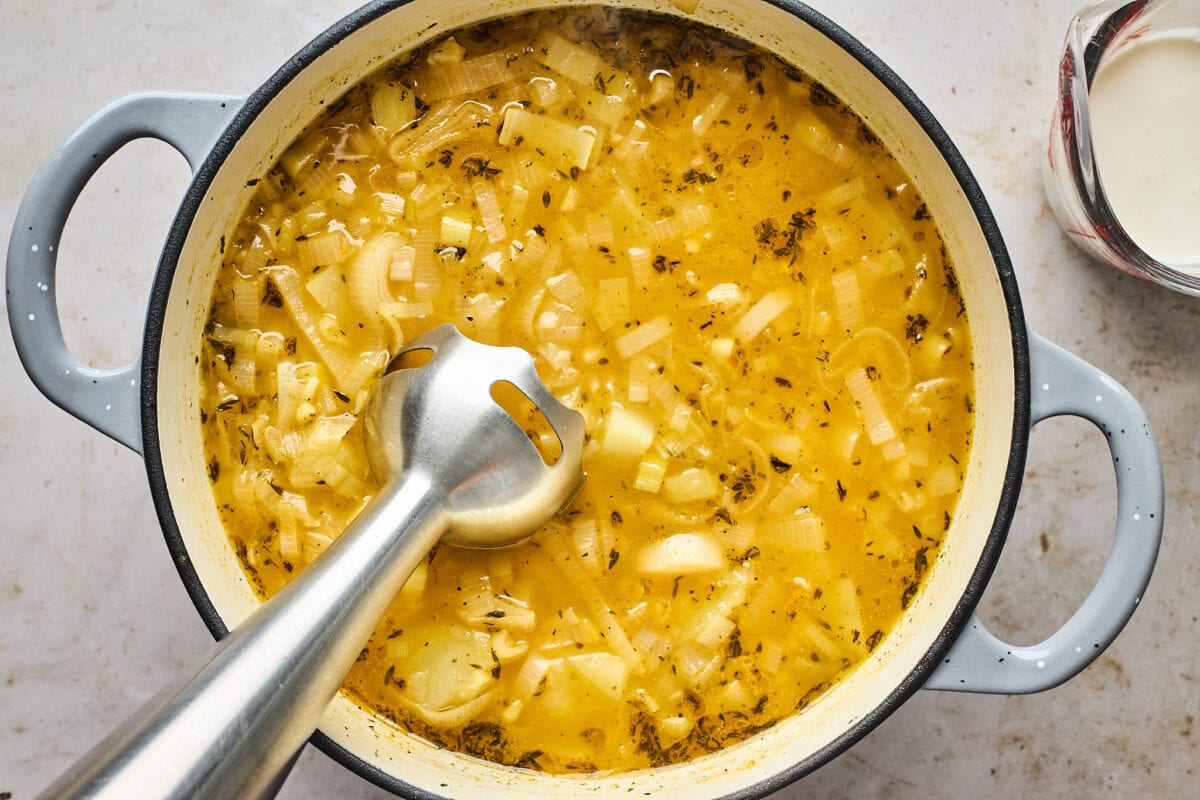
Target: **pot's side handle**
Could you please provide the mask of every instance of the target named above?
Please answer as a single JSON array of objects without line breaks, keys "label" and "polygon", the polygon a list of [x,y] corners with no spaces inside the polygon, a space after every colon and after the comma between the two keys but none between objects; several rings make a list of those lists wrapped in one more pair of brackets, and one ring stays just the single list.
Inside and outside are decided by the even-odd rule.
[{"label": "pot's side handle", "polygon": [[1095,424],[1106,436],[1116,474],[1117,503],[1115,535],[1108,559],[1095,586],[1075,614],[1056,632],[1039,644],[1022,648],[1004,643],[992,634],[975,615],[923,688],[987,693],[1024,694],[1049,689],[1073,677],[1099,656],[1121,631],[1140,602],[1151,575],[1158,551],[1163,526],[1164,492],[1162,469],[1156,443],[1144,411],[1122,386],[1095,367],[1031,332],[1031,382],[1033,423],[1059,415],[1077,415]]},{"label": "pot's side handle", "polygon": [[140,138],[155,138],[170,144],[186,158],[193,172],[197,171],[216,140],[242,103],[241,97],[168,93],[140,93],[117,99],[88,119],[52,152],[34,176],[18,211],[8,250],[6,281],[6,296],[10,325],[18,354],[33,383],[56,405],[140,454],[141,438],[139,405],[140,359],[117,369],[101,370],[79,363],[69,351],[64,340],[56,301],[55,280],[59,243],[69,214],[86,184],[104,162],[126,144]]}]

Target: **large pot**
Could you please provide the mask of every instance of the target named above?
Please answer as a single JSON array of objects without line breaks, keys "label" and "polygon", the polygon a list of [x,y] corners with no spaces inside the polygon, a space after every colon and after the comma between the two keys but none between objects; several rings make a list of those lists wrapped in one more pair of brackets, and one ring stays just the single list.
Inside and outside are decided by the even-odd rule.
[{"label": "large pot", "polygon": [[[314,742],[334,758],[380,785],[408,796],[560,797],[576,794],[676,793],[682,796],[763,796],[819,766],[855,743],[919,688],[1022,694],[1047,689],[1075,675],[1102,652],[1129,619],[1149,580],[1162,532],[1163,483],[1156,445],[1143,412],[1125,390],[1106,375],[1027,330],[1006,249],[979,188],[946,134],[905,84],[860,43],[809,8],[787,0],[701,2],[691,16],[771,49],[824,83],[856,109],[907,169],[940,226],[970,316],[975,358],[976,429],[959,510],[924,586],[897,627],[865,662],[806,711],[741,744],[687,764],[615,776],[559,777],[501,767],[433,747],[377,721],[344,696],[335,699]],[[196,414],[198,403],[197,357],[221,248],[253,191],[246,179],[261,175],[320,107],[391,57],[459,25],[489,18],[521,4],[472,0],[384,0],[350,15],[305,47],[249,98],[156,94],[130,96],[105,107],[64,142],[37,174],[20,209],[10,244],[7,280],[10,322],[21,359],[37,386],[62,408],[144,455],[155,504],[183,582],[213,635],[221,638],[259,603],[229,546],[211,497]],[[1116,533],[1109,559],[1092,593],[1061,630],[1031,648],[1011,646],[993,637],[973,614],[999,556],[1017,501],[1030,429],[1039,420],[1064,413],[1084,417],[1103,430],[1112,454],[1118,495]],[[97,167],[123,145],[142,136],[163,139],[184,153],[195,174],[166,241],[150,300],[142,357],[121,370],[99,371],[77,363],[65,349],[53,292],[57,244],[72,204]],[[624,0],[622,4],[683,15],[666,0]]]}]

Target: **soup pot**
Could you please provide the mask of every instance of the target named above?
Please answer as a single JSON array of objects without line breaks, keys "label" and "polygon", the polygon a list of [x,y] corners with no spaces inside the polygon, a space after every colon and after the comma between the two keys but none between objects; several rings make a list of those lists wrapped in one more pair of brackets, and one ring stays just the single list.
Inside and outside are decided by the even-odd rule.
[{"label": "soup pot", "polygon": [[[1109,645],[1133,613],[1150,577],[1161,537],[1163,498],[1161,466],[1146,417],[1134,399],[1107,375],[1034,334],[1026,326],[1011,264],[990,210],[963,159],[927,109],[892,71],[855,39],[812,10],[791,0],[729,0],[694,3],[622,0],[621,5],[693,18],[768,48],[822,82],[855,109],[906,169],[940,227],[971,322],[976,425],[958,511],[923,585],[894,631],[859,665],[804,711],[739,744],[688,763],[624,774],[559,776],[503,767],[435,747],[380,721],[343,695],[333,701],[313,742],[335,759],[382,786],[408,797],[478,796],[519,798],[630,794],[747,797],[766,795],[825,763],[852,745],[920,688],[1012,694],[1045,690],[1077,674]],[[211,495],[197,417],[199,382],[196,366],[212,289],[225,242],[254,191],[252,184],[324,105],[395,55],[461,26],[527,7],[513,0],[383,0],[360,9],[312,41],[249,98],[146,93],[122,98],[98,112],[60,145],[35,177],[19,211],[8,255],[8,307],[16,348],[32,379],[53,402],[144,456],[156,510],[183,582],[212,633],[221,638],[260,603],[228,542]],[[1017,502],[1031,425],[1062,413],[1086,418],[1104,432],[1116,472],[1117,517],[1110,555],[1093,591],[1063,627],[1040,644],[1017,648],[994,637],[973,613],[999,557]],[[165,244],[152,289],[141,358],[121,369],[101,371],[76,362],[65,347],[54,300],[56,248],[73,202],[98,166],[127,142],[142,137],[163,139],[185,155],[194,174]],[[568,0],[538,0],[538,7],[564,5]]]}]

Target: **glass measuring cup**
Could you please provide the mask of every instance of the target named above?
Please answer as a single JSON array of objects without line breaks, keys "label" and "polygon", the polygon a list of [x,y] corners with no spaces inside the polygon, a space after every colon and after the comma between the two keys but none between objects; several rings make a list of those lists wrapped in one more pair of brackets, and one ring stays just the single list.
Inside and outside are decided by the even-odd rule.
[{"label": "glass measuring cup", "polygon": [[[1187,93],[1179,82],[1184,79],[1200,81],[1200,0],[1100,0],[1082,9],[1070,23],[1059,68],[1058,96],[1043,165],[1043,177],[1049,202],[1064,230],[1085,252],[1122,270],[1188,294],[1200,296],[1200,212],[1192,215],[1190,202],[1200,209],[1200,146],[1194,132],[1200,123],[1200,93]],[[1173,91],[1182,95],[1179,103],[1164,95]]]}]

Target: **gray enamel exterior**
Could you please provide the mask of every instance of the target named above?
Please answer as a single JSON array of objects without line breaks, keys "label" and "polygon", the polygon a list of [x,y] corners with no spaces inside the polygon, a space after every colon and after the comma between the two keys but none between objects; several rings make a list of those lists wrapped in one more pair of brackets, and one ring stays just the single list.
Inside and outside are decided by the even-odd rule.
[{"label": "gray enamel exterior", "polygon": [[993,635],[975,614],[923,688],[1005,694],[1027,694],[1053,688],[1082,671],[1112,643],[1138,606],[1149,582],[1158,553],[1163,526],[1164,482],[1157,446],[1147,417],[1135,399],[1117,382],[1093,366],[1030,331],[1032,423],[1067,414],[1088,420],[1105,435],[1115,469],[1117,494],[1117,517],[1112,547],[1102,573],[1083,604],[1061,628],[1039,644],[1024,647],[1010,646]]},{"label": "gray enamel exterior", "polygon": [[17,213],[7,257],[6,294],[10,325],[19,358],[34,383],[54,404],[136,452],[142,453],[142,422],[139,410],[141,359],[116,369],[102,370],[78,363],[65,344],[56,302],[55,281],[59,243],[71,210],[88,181],[108,158],[134,139],[153,138],[170,144],[183,155],[195,173],[241,104],[241,98],[179,93],[140,93],[119,98],[97,112],[55,148],[33,178]]}]

